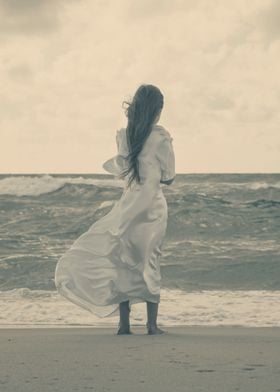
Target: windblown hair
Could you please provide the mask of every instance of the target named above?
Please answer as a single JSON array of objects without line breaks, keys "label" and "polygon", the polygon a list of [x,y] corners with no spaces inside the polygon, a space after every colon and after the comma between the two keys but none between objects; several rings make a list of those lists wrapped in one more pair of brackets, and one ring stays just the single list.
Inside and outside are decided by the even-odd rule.
[{"label": "windblown hair", "polygon": [[126,103],[125,114],[128,120],[126,131],[126,135],[129,152],[128,156],[125,158],[128,162],[128,168],[122,172],[119,178],[123,179],[130,173],[128,184],[129,187],[133,181],[140,183],[139,166],[138,157],[146,141],[152,130],[153,124],[158,115],[163,108],[164,100],[162,93],[156,86],[149,84],[142,84],[137,90],[133,98],[130,102],[124,100],[122,106]]}]

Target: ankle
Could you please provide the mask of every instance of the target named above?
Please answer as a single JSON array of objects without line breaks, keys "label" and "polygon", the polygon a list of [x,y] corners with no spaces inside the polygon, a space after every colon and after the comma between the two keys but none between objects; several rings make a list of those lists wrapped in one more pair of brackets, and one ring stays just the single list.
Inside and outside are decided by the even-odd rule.
[{"label": "ankle", "polygon": [[151,324],[151,322],[147,322],[146,325],[147,328],[152,329],[157,328],[157,323],[156,322],[152,322]]},{"label": "ankle", "polygon": [[120,320],[119,325],[119,327],[124,328],[129,328],[130,326],[130,322],[121,322]]}]

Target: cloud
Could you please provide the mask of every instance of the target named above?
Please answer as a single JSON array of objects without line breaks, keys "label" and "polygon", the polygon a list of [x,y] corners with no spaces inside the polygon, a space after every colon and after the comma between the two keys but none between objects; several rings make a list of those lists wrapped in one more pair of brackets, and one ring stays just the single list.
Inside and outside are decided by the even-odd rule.
[{"label": "cloud", "polygon": [[207,102],[207,107],[210,109],[215,111],[232,109],[234,107],[234,103],[233,99],[223,94],[216,93],[216,95],[209,96]]},{"label": "cloud", "polygon": [[102,161],[115,152],[114,131],[126,122],[121,106],[122,100],[132,96],[139,83],[151,83],[159,86],[165,95],[165,107],[160,120],[174,136],[178,171],[221,171],[258,170],[263,167],[275,169],[280,155],[271,147],[279,145],[279,115],[280,81],[278,77],[280,40],[274,40],[267,49],[263,44],[263,35],[268,38],[273,31],[268,15],[272,2],[267,0],[253,0],[249,3],[243,0],[210,2],[207,0],[190,1],[180,0],[134,0],[72,0],[36,0],[0,1],[6,36],[17,34],[16,39],[2,40],[0,72],[1,84],[0,104],[3,138],[0,154],[6,154],[5,169],[33,171],[78,171],[100,172]]},{"label": "cloud", "polygon": [[0,27],[0,34],[10,35],[11,34],[22,34],[26,35],[42,33],[48,33],[59,28],[60,25],[58,15],[62,0],[0,0],[0,16],[1,20]]},{"label": "cloud", "polygon": [[0,4],[1,6],[7,13],[12,14],[21,14],[26,12],[30,12],[31,10],[35,8],[36,10],[40,9],[45,8],[46,4],[53,3],[53,0],[48,0],[48,2],[44,0],[23,0],[25,1],[19,0],[1,0]]},{"label": "cloud", "polygon": [[257,17],[257,21],[259,26],[262,30],[264,34],[264,37],[267,43],[275,41],[280,39],[280,0],[271,0],[269,6],[264,8],[258,13]]},{"label": "cloud", "polygon": [[9,68],[7,72],[11,79],[15,81],[25,81],[23,82],[29,81],[29,83],[33,76],[33,72],[31,68],[31,67],[26,64],[20,64]]},{"label": "cloud", "polygon": [[184,0],[172,0],[174,1],[166,0],[142,0],[140,1],[132,1],[128,2],[127,13],[128,19],[148,19],[160,17],[163,15],[171,16],[175,12],[182,12],[184,13],[189,11],[193,8],[197,6],[202,0],[188,0],[188,3]]}]

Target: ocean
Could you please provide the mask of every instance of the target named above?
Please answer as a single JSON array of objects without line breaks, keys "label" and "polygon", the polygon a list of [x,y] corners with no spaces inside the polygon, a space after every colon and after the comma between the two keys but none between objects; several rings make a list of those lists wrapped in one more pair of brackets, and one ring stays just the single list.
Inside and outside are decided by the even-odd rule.
[{"label": "ocean", "polygon": [[[207,325],[280,326],[280,173],[266,174],[177,174],[172,186],[162,186],[168,205],[168,225],[161,258],[162,292],[158,319],[160,325]],[[94,222],[109,212],[122,193],[124,183],[110,175],[86,174],[0,174],[0,327],[21,326],[90,326],[111,325],[118,320],[97,319],[94,315],[61,297],[57,292],[54,282],[54,272],[57,261],[75,239],[88,229]],[[131,316],[133,325],[143,325],[145,318],[145,304],[135,304]]]}]

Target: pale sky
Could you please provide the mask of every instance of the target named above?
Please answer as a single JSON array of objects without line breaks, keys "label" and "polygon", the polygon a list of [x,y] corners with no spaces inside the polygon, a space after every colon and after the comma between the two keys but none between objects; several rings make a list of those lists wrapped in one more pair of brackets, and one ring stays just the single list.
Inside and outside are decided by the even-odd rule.
[{"label": "pale sky", "polygon": [[274,0],[23,0],[0,0],[0,122],[1,126],[0,173],[106,173],[101,164],[116,153],[115,131],[127,123],[121,104],[123,100],[131,97],[141,83],[155,84],[164,94],[165,104],[159,124],[165,126],[172,136],[176,159],[176,173],[280,172],[280,0]]}]

